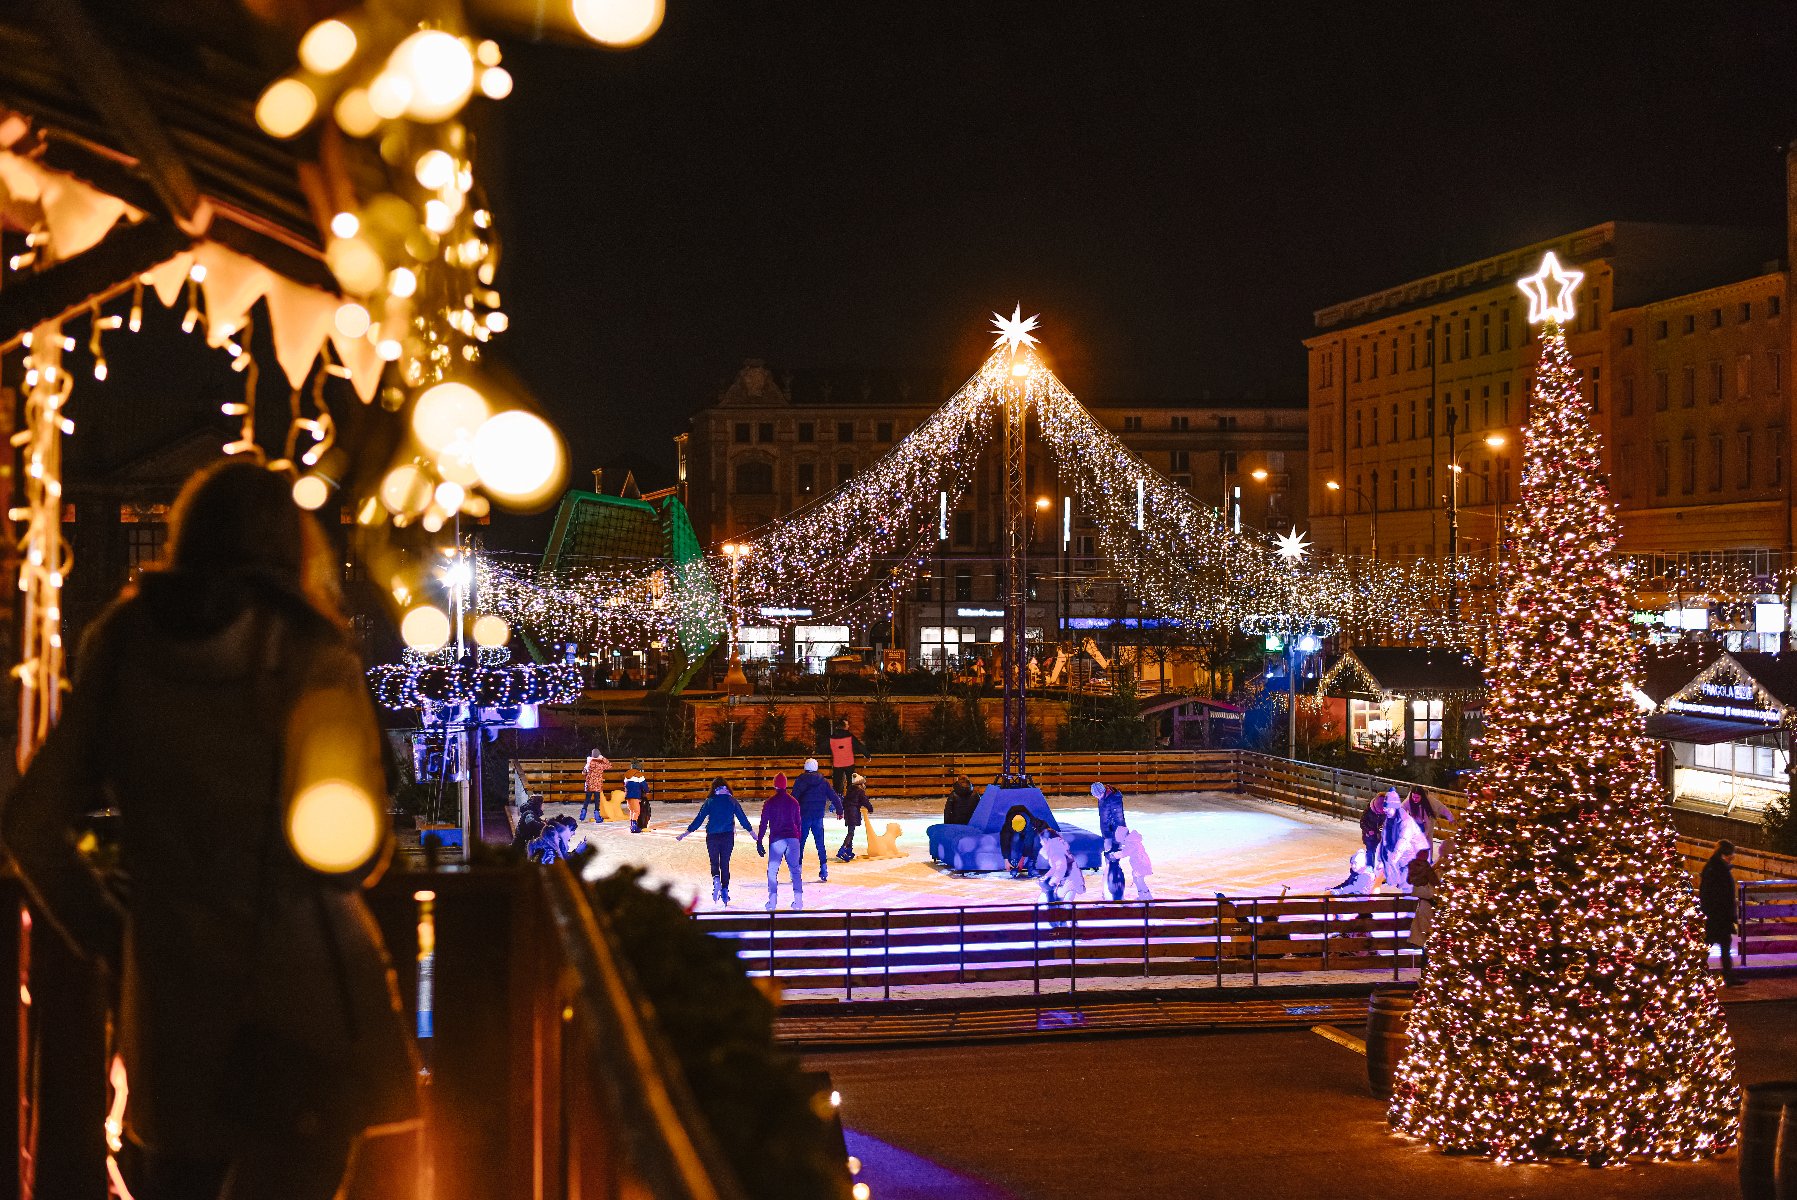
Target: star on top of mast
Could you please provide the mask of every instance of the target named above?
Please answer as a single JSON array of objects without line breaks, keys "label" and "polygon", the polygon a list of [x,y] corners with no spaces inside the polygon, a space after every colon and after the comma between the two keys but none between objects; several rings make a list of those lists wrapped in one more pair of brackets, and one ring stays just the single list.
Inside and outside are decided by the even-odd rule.
[{"label": "star on top of mast", "polygon": [[1026,319],[1021,316],[1020,302],[1015,308],[1012,316],[1008,319],[998,312],[993,312],[993,327],[999,334],[994,343],[994,349],[1008,347],[1013,356],[1022,348],[1038,343],[1031,332],[1039,323],[1039,313]]}]

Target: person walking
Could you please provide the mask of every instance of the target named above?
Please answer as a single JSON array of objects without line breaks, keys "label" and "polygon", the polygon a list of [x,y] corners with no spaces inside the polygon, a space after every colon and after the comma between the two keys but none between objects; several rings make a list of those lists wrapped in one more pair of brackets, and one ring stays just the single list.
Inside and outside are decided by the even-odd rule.
[{"label": "person walking", "polygon": [[735,825],[739,823],[746,832],[754,833],[743,809],[722,776],[712,780],[710,792],[686,830],[675,838],[681,841],[704,824],[706,832],[706,842],[712,881],[712,901],[729,905],[730,870],[735,838]]},{"label": "person walking", "polygon": [[639,833],[648,827],[651,815],[650,786],[643,768],[642,759],[632,759],[629,773],[624,777],[626,802],[630,817],[632,833]]},{"label": "person walking", "polygon": [[611,765],[610,761],[597,747],[590,751],[584,766],[584,797],[582,806],[577,820],[586,820],[589,805],[593,810],[594,821],[604,823],[603,810],[600,803],[604,795],[605,774]]},{"label": "person walking", "polygon": [[1123,869],[1114,852],[1118,850],[1117,830],[1125,825],[1123,795],[1119,790],[1100,781],[1094,781],[1089,791],[1098,804],[1100,831],[1103,842],[1102,850],[1106,863],[1106,882],[1110,900],[1122,901],[1125,884]]},{"label": "person walking", "polygon": [[[358,1143],[417,1126],[416,1063],[380,930],[361,895],[385,870],[391,851],[381,737],[359,659],[336,606],[334,557],[323,533],[293,501],[286,478],[236,457],[193,476],[175,501],[167,564],[146,572],[88,626],[62,715],[0,814],[0,840],[44,921],[83,957],[107,966],[120,983],[117,1047],[132,1086],[120,1157],[134,1195],[326,1200],[339,1192]],[[118,861],[129,888],[108,887],[77,845],[91,811],[118,810]]]},{"label": "person walking", "polygon": [[858,756],[865,751],[860,739],[851,732],[847,717],[839,717],[827,743],[827,748],[833,770],[832,785],[838,793],[846,796],[849,788]]},{"label": "person walking", "polygon": [[1724,986],[1739,986],[1744,983],[1735,972],[1732,955],[1738,924],[1737,892],[1732,866],[1736,848],[1732,840],[1722,839],[1701,871],[1698,892],[1699,904],[1704,920],[1706,945],[1718,945]]},{"label": "person walking", "polygon": [[801,859],[805,841],[814,841],[819,862],[819,883],[828,881],[828,859],[826,855],[824,824],[826,812],[839,816],[843,814],[841,797],[821,775],[817,758],[808,758],[803,765],[803,772],[793,784],[791,793],[801,809]]},{"label": "person walking", "polygon": [[801,867],[803,830],[799,803],[788,790],[788,778],[783,772],[774,778],[775,792],[763,803],[756,835],[757,853],[768,859],[767,868],[768,895],[764,908],[771,913],[777,908],[779,867],[783,861],[786,865],[792,892],[791,910],[803,910],[803,881]]},{"label": "person walking", "polygon": [[856,831],[863,823],[862,812],[872,813],[875,809],[867,795],[865,777],[857,772],[853,772],[842,801],[842,814],[847,828],[844,840],[837,853],[838,860],[846,863],[854,859],[853,842]]}]

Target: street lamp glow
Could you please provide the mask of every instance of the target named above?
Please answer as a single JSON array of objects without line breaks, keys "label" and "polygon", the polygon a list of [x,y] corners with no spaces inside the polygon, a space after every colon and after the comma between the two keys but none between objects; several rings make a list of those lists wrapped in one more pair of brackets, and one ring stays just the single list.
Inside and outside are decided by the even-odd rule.
[{"label": "street lamp glow", "polygon": [[1494,448],[1499,448],[1506,444],[1506,439],[1504,435],[1497,433],[1493,433],[1487,435],[1483,440],[1487,446]]},{"label": "street lamp glow", "polygon": [[1046,511],[1051,507],[1052,501],[1047,497],[1038,497],[1035,502],[1035,507],[1040,511]]},{"label": "street lamp glow", "polygon": [[1268,478],[1269,472],[1263,468],[1256,468],[1250,472],[1250,477],[1259,482],[1263,482]]},{"label": "street lamp glow", "polygon": [[1335,491],[1341,491],[1341,486],[1339,482],[1334,480],[1329,480],[1324,484],[1328,490]]}]

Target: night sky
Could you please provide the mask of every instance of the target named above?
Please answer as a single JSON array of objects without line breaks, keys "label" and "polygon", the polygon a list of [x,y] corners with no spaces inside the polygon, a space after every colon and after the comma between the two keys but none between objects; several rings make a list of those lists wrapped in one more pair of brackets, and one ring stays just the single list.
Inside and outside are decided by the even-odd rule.
[{"label": "night sky", "polygon": [[750,355],[785,368],[857,366],[972,370],[989,339],[983,325],[994,306],[1043,312],[1047,349],[1076,393],[1095,400],[1301,396],[1311,310],[1445,266],[1609,218],[1779,226],[1783,216],[1782,144],[1797,135],[1797,5],[1282,4],[974,2],[884,4],[669,0],[667,22],[649,43],[629,53],[521,44],[506,48],[518,83],[485,147],[506,254],[501,277],[514,323],[500,350],[568,431],[577,472],[625,451],[671,460],[669,440]]}]

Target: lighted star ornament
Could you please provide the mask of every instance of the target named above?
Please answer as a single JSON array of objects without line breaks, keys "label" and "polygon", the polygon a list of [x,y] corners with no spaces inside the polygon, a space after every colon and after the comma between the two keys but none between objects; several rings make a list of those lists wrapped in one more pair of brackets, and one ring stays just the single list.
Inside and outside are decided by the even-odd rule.
[{"label": "lighted star ornament", "polygon": [[1289,534],[1277,536],[1277,552],[1280,558],[1289,562],[1298,562],[1303,560],[1310,549],[1306,536],[1298,532],[1294,526]]},{"label": "lighted star ornament", "polygon": [[[1583,278],[1583,272],[1563,269],[1552,251],[1544,256],[1538,272],[1519,281],[1517,286],[1529,297],[1530,309],[1528,320],[1531,325],[1548,321],[1563,322],[1572,320],[1576,314],[1574,293]],[[1550,298],[1550,288],[1554,293]]]},{"label": "lighted star ornament", "polygon": [[1033,315],[1026,319],[1021,317],[1021,303],[1015,306],[1012,317],[1006,319],[1001,313],[993,312],[993,327],[999,334],[994,343],[994,349],[1008,347],[1013,355],[1023,347],[1036,344],[1038,339],[1030,332],[1039,324],[1039,315]]}]

